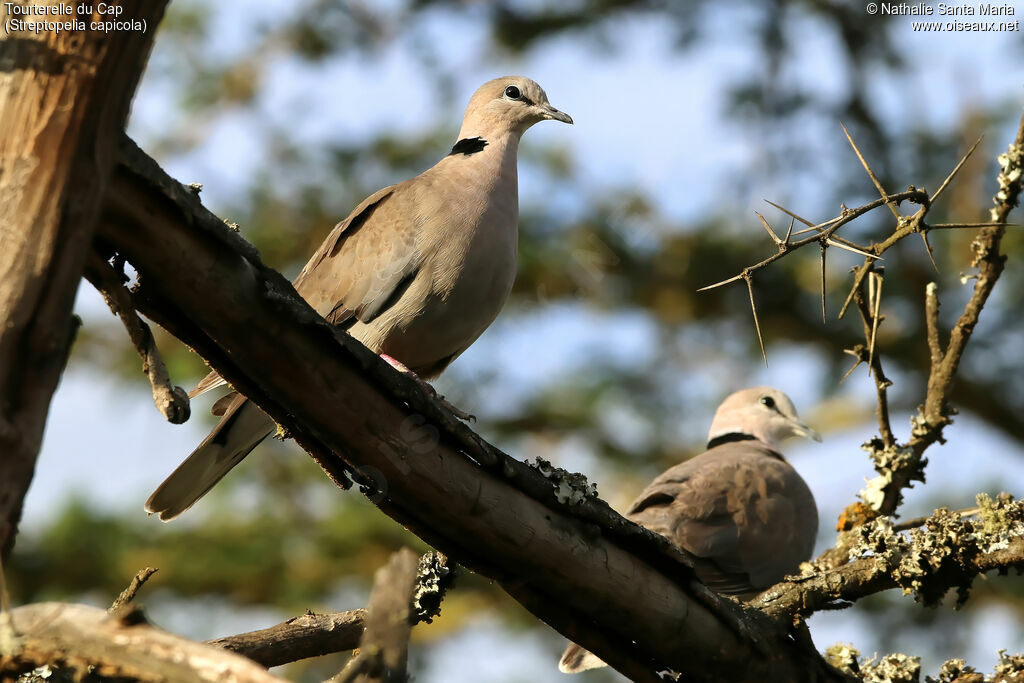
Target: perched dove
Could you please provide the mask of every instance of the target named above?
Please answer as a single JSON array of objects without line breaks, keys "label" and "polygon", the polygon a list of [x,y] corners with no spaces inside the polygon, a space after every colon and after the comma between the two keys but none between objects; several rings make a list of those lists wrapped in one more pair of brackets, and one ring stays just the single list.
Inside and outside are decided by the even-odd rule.
[{"label": "perched dove", "polygon": [[[800,419],[791,400],[783,392],[767,387],[754,387],[731,393],[719,407],[712,422],[706,451],[667,470],[650,483],[628,509],[626,517],[666,537],[695,557],[695,571],[703,583],[720,594],[749,598],[794,572],[812,553],[818,526],[817,508],[810,488],[780,453],[779,443],[790,436],[805,436],[820,442],[820,436]],[[575,673],[605,665],[599,658],[571,642],[560,659],[559,668],[563,673]]]},{"label": "perched dove", "polygon": [[[330,233],[294,282],[297,292],[321,315],[385,358],[425,379],[436,377],[482,333],[497,316],[509,294],[516,273],[518,208],[517,151],[521,134],[543,119],[572,123],[571,117],[551,106],[543,89],[529,78],[511,76],[491,80],[478,89],[469,102],[458,138],[449,155],[421,175],[372,194]],[[168,521],[189,508],[276,428],[273,420],[242,396],[232,392],[215,403],[213,413],[223,418],[189,457],[157,489],[146,503],[146,510]],[[189,395],[196,396],[226,383],[212,372]]]}]

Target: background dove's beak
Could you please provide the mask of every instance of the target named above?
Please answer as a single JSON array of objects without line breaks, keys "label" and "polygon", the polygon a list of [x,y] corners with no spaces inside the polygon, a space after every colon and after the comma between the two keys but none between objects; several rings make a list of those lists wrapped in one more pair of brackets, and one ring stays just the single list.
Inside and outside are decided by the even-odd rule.
[{"label": "background dove's beak", "polygon": [[799,436],[803,436],[818,442],[822,441],[821,435],[804,422],[797,419],[791,420],[793,434]]}]

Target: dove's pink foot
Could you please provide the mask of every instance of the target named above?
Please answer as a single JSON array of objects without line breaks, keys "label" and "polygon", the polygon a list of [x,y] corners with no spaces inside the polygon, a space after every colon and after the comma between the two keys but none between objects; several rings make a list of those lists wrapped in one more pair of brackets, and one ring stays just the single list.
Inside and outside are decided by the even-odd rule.
[{"label": "dove's pink foot", "polygon": [[433,386],[419,376],[400,361],[382,352],[379,356],[398,371],[412,378],[420,384],[429,394],[440,402],[443,406],[458,418],[464,421],[475,421],[475,415],[464,411],[458,408],[449,402],[442,396],[438,395]]}]

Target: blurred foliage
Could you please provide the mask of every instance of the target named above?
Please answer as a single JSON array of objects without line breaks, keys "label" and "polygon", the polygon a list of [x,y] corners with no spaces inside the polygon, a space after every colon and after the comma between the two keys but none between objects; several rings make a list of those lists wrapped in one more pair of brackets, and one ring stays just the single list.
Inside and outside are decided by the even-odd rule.
[{"label": "blurred foliage", "polygon": [[[769,198],[819,221],[876,194],[838,131],[826,144],[806,131],[842,119],[890,191],[913,183],[933,189],[977,136],[990,133],[932,217],[932,222],[985,220],[993,187],[994,157],[1007,142],[999,132],[1019,116],[1018,88],[1008,83],[1006,101],[975,110],[945,129],[891,114],[877,99],[879,82],[910,91],[910,59],[887,28],[856,4],[823,0],[739,0],[735,2],[640,0],[512,1],[404,0],[382,3],[309,0],[271,20],[255,20],[244,41],[219,41],[227,12],[214,3],[179,0],[164,22],[147,78],[159,83],[173,112],[140,143],[162,162],[186,158],[225,126],[244,119],[259,136],[245,191],[210,206],[219,215],[237,222],[268,263],[293,276],[333,224],[376,188],[420,172],[445,152],[467,91],[430,32],[435,26],[483,26],[482,62],[492,53],[515,61],[556,42],[605,53],[627,50],[616,31],[623,21],[648,21],[669,27],[680,59],[742,36],[761,56],[750,70],[722,74],[723,112],[755,151],[752,164],[736,167],[714,213],[684,221],[669,215],[654,189],[623,177],[614,189],[590,186],[573,151],[522,147],[522,173],[538,176],[555,202],[524,198],[521,210],[520,271],[511,302],[498,324],[562,307],[583,308],[611,321],[627,316],[655,330],[654,355],[637,364],[600,353],[505,402],[493,416],[475,407],[505,389],[501,367],[484,377],[464,374],[457,362],[444,378],[446,390],[479,415],[481,433],[517,454],[516,446],[584,451],[601,466],[601,493],[614,502],[630,497],[645,479],[694,451],[706,425],[686,424],[685,398],[713,405],[725,390],[707,383],[711,377],[745,378],[762,362],[741,283],[702,294],[696,289],[729,276],[775,250],[753,217],[735,212],[760,177],[780,177],[787,196]],[[344,577],[368,579],[393,547],[417,542],[365,502],[330,491],[308,459],[261,456],[250,460],[214,491],[205,514],[154,533],[132,515],[103,514],[73,501],[47,530],[20,538],[10,571],[14,594],[22,601],[101,594],[112,599],[137,569],[147,564],[162,568],[154,585],[177,601],[217,595],[239,605],[271,605],[285,613],[324,608]],[[316,71],[326,64],[375,60],[399,44],[417,58],[440,123],[402,136],[384,128],[357,142],[327,133],[312,143],[303,133],[325,104],[311,95],[310,106],[282,120],[266,113],[267,94],[283,63]],[[821,395],[833,395],[850,361],[841,351],[863,340],[859,319],[834,320],[849,285],[848,268],[860,260],[832,249],[828,254],[828,324],[821,323],[817,252],[806,251],[757,274],[755,282],[760,321],[771,356],[790,348],[822,359],[825,371],[817,380]],[[947,322],[958,312],[958,275],[969,266],[971,231],[933,233],[938,275],[919,241],[909,240],[887,256],[883,326],[878,341],[888,372],[900,380],[891,397],[899,411],[920,401],[926,368],[922,311],[925,283],[940,280]],[[1020,371],[1024,283],[1020,267],[1010,267],[967,353],[956,390],[956,403],[1019,443],[1024,441],[1024,390]],[[113,319],[87,324],[75,349],[77,363],[84,359],[137,383],[139,363]],[[455,629],[475,610],[488,605],[524,629],[536,624],[479,579],[470,578],[449,596],[440,626],[416,631]],[[928,611],[888,594],[864,602],[864,611],[884,613],[879,638],[912,626],[955,634],[948,611]],[[793,76],[809,27],[832,43],[844,67],[829,86]],[[177,382],[204,374],[202,363],[163,333],[157,338]],[[848,236],[866,242],[892,229],[880,211],[852,226]],[[359,96],[331,83],[331,107],[359,106]],[[1020,611],[1020,583],[999,581],[1000,599]],[[821,416],[838,424],[863,407],[843,406]],[[1021,233],[1010,232],[1004,246],[1016,258],[1021,254]],[[764,213],[783,232],[788,220],[773,208]],[[986,602],[987,587],[967,607]]]}]

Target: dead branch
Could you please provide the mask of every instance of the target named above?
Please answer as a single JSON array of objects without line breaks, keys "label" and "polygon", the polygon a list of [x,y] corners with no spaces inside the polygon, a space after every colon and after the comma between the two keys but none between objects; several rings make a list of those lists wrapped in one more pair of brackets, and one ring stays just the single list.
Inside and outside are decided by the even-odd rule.
[{"label": "dead branch", "polygon": [[152,567],[146,567],[138,572],[133,578],[127,588],[121,593],[108,610],[109,613],[114,613],[123,608],[134,599],[140,589],[150,577],[159,570]]},{"label": "dead branch", "polygon": [[406,548],[392,555],[387,565],[378,570],[375,575],[374,585],[369,601],[365,629],[360,640],[359,650],[350,660],[341,673],[331,679],[331,683],[402,683],[408,679],[407,668],[408,643],[413,620],[411,610],[417,570],[418,558],[413,552]]},{"label": "dead branch", "polygon": [[858,290],[855,298],[862,320],[867,347],[859,346],[854,351],[858,358],[858,363],[865,362],[868,366],[875,383],[877,400],[876,412],[879,425],[879,431],[884,447],[893,447],[896,442],[891,426],[888,402],[888,389],[892,384],[883,371],[880,355],[874,353],[878,327],[882,318],[880,312],[882,270],[873,264],[867,268],[871,271],[868,277],[869,289],[868,300],[864,298],[862,291]]},{"label": "dead branch", "polygon": [[[357,609],[343,612],[324,614],[305,613],[269,628],[208,641],[208,644],[224,648],[243,655],[267,667],[276,666],[306,658],[350,650],[356,648],[363,633],[367,609]],[[429,622],[440,613],[440,606],[445,593],[452,584],[456,575],[455,567],[440,553],[430,552],[419,558],[413,597],[413,623]]]},{"label": "dead branch", "polygon": [[276,666],[312,657],[351,650],[357,647],[364,629],[366,609],[355,609],[342,612],[315,614],[311,612],[295,617],[269,628],[207,641],[207,644],[235,652],[268,667]]},{"label": "dead branch", "polygon": [[86,263],[85,276],[103,296],[111,311],[120,318],[128,333],[129,337],[143,361],[143,370],[151,383],[154,403],[163,416],[174,425],[184,423],[190,416],[190,406],[187,392],[179,386],[172,386],[166,367],[159,353],[150,328],[135,312],[129,291],[125,288],[122,279],[109,264],[93,252]]}]

